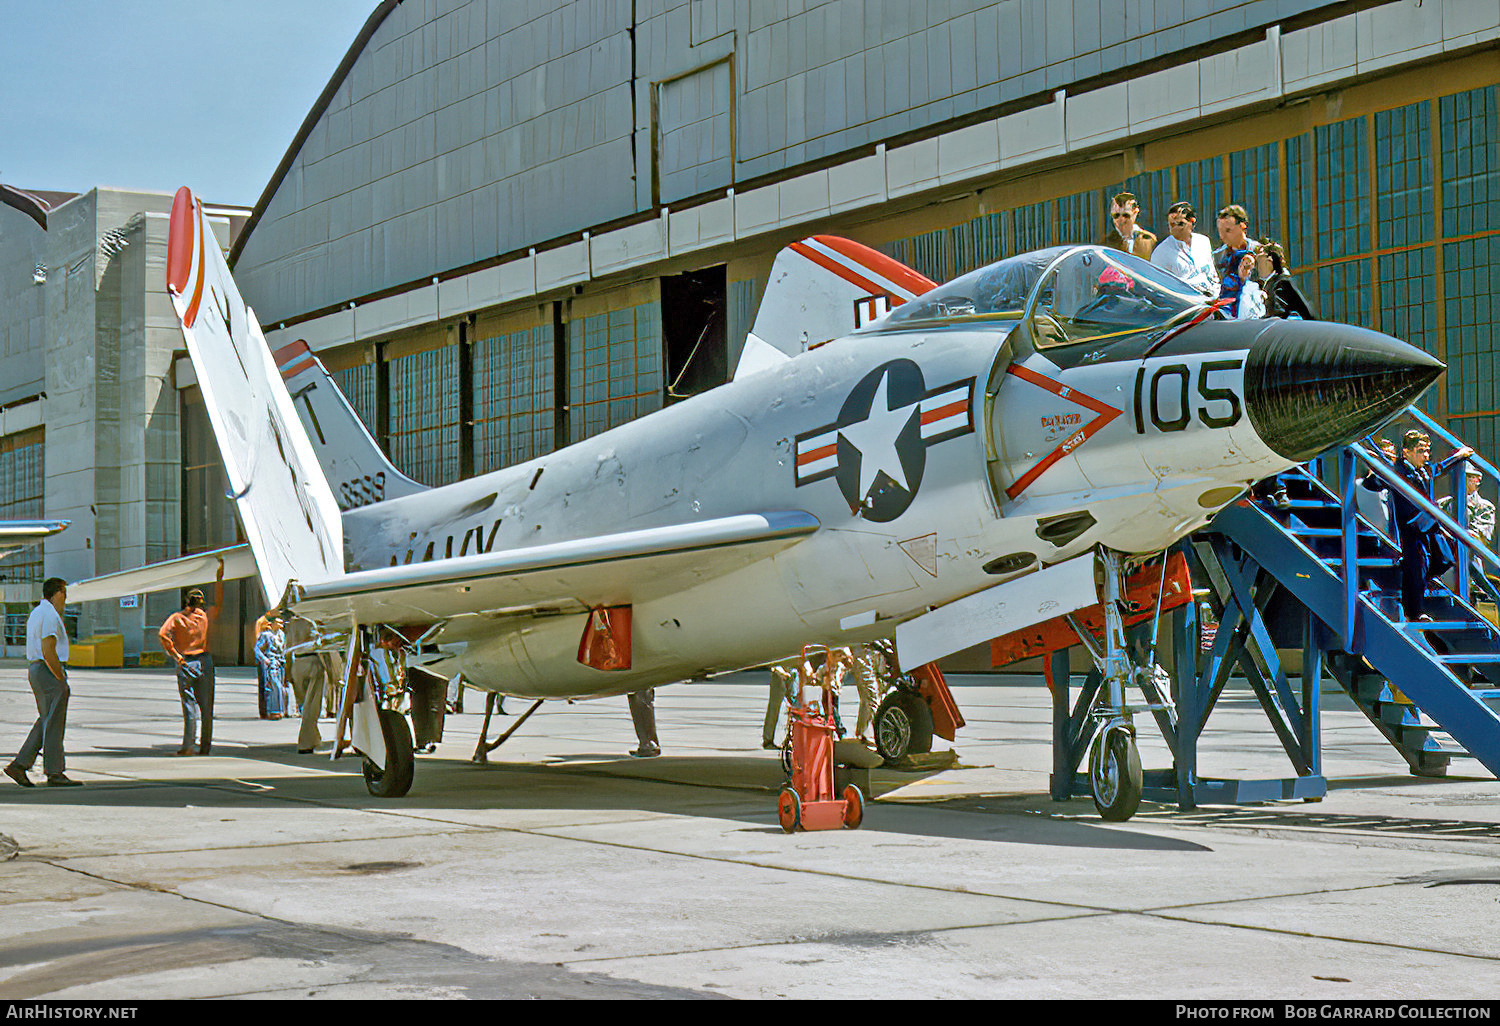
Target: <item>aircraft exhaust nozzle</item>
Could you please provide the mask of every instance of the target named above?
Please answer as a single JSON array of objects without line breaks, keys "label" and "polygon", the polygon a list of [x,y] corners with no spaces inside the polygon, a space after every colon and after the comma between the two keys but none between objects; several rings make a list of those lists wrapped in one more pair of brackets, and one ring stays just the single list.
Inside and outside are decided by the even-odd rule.
[{"label": "aircraft exhaust nozzle", "polygon": [[1317,321],[1277,321],[1260,334],[1250,349],[1245,369],[1246,411],[1260,438],[1276,453],[1300,464],[1335,446],[1349,444],[1373,432],[1414,401],[1445,371],[1444,364],[1421,349],[1376,331],[1348,325]]}]

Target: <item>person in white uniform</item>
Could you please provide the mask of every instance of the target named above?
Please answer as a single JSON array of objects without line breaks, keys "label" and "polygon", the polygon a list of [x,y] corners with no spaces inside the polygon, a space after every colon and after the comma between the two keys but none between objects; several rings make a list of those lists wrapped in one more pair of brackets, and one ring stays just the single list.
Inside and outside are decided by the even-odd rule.
[{"label": "person in white uniform", "polygon": [[50,786],[80,786],[81,782],[66,777],[63,743],[70,692],[65,666],[69,651],[67,631],[61,615],[66,601],[66,582],[60,578],[50,578],[43,583],[43,599],[28,616],[26,648],[29,681],[39,714],[19,752],[2,771],[22,787],[34,786],[28,775],[38,753],[42,752],[46,783]]},{"label": "person in white uniform", "polygon": [[1167,217],[1169,236],[1156,244],[1151,254],[1151,263],[1173,274],[1208,296],[1217,298],[1220,290],[1219,278],[1214,267],[1212,244],[1206,236],[1195,233],[1196,213],[1190,202],[1180,201],[1170,206]]}]

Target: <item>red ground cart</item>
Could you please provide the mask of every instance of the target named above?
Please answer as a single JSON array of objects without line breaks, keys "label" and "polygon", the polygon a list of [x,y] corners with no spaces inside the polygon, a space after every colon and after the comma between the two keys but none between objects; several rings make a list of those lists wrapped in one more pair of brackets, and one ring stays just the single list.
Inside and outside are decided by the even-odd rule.
[{"label": "red ground cart", "polygon": [[[857,786],[847,785],[840,796],[835,796],[833,681],[839,670],[836,656],[823,646],[804,646],[798,669],[797,697],[788,714],[792,753],[790,779],[778,796],[778,819],[784,831],[856,828],[862,823],[864,798]],[[822,666],[814,667],[811,660],[820,653],[823,657]],[[807,692],[811,687],[819,697],[809,699]]]}]

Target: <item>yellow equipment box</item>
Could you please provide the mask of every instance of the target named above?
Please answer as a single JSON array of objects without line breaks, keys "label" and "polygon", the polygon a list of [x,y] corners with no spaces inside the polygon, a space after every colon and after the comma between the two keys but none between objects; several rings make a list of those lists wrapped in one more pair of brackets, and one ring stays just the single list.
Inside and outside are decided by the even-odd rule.
[{"label": "yellow equipment box", "polygon": [[76,667],[123,667],[123,634],[106,634],[80,639],[69,646],[69,665]]}]

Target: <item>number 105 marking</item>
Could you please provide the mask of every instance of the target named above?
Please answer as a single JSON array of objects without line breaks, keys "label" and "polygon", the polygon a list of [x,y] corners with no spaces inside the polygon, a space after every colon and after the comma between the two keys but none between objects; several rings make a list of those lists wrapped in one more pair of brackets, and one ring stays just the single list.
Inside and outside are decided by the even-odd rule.
[{"label": "number 105 marking", "polygon": [[[1134,410],[1137,434],[1144,434],[1146,421],[1145,407],[1149,406],[1149,421],[1160,432],[1175,432],[1185,430],[1195,415],[1200,422],[1211,428],[1227,428],[1239,422],[1243,409],[1240,397],[1230,387],[1215,387],[1210,380],[1211,375],[1241,370],[1243,359],[1204,361],[1198,366],[1196,393],[1199,398],[1195,409],[1190,397],[1192,370],[1187,363],[1166,364],[1155,369],[1147,383],[1147,368],[1138,369],[1134,391]],[[1164,393],[1175,401],[1177,414],[1170,418],[1162,417],[1160,396]],[[1220,412],[1212,412],[1210,407],[1216,407]],[[1225,413],[1222,403],[1229,406]]]}]

